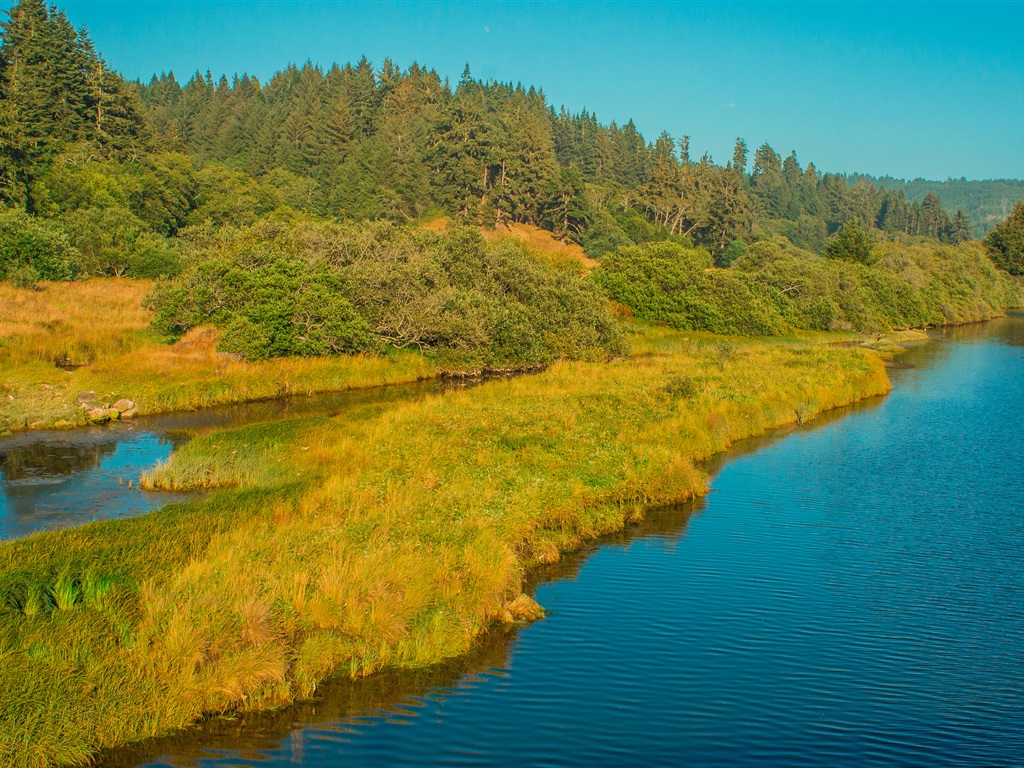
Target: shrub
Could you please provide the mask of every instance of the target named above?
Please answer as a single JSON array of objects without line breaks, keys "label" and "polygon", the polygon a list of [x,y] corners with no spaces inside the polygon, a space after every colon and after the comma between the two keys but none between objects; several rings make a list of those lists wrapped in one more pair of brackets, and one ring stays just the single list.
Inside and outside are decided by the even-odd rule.
[{"label": "shrub", "polygon": [[127,276],[145,278],[172,277],[182,269],[178,253],[169,240],[150,231],[142,220],[125,208],[113,207],[109,208],[84,208],[73,211],[61,217],[60,221],[69,238],[80,254],[80,272],[92,276]]},{"label": "shrub", "polygon": [[0,279],[8,279],[17,274],[21,281],[34,274],[36,280],[68,280],[74,278],[78,271],[79,254],[60,227],[51,222],[33,217],[20,210],[0,211]]},{"label": "shrub", "polygon": [[445,236],[383,223],[342,225],[307,222],[264,221],[242,229],[199,228],[186,233],[185,261],[190,265],[178,279],[160,284],[150,299],[157,330],[177,336],[197,325],[211,323],[225,329],[223,347],[253,357],[338,354],[384,346],[460,351],[487,365],[601,356],[620,349],[619,335],[604,298],[590,280],[571,272],[552,268],[531,255],[522,244],[509,238],[488,244],[476,230],[457,228]]},{"label": "shrub", "polygon": [[728,334],[769,335],[784,333],[788,327],[776,308],[761,295],[741,273],[712,269],[710,255],[702,249],[688,248],[673,242],[660,242],[623,248],[607,256],[594,276],[613,300],[629,306],[638,317],[664,321],[676,328],[702,330]]},{"label": "shrub", "polygon": [[792,327],[813,330],[851,329],[873,331],[987,319],[1021,302],[1019,286],[998,271],[976,243],[957,246],[884,244],[875,248],[873,264],[821,257],[800,249],[779,237],[751,244],[729,269],[710,269],[702,252],[666,244],[625,248],[607,256],[595,276],[613,300],[628,305],[637,316],[666,322],[677,328],[749,335],[776,335]]}]

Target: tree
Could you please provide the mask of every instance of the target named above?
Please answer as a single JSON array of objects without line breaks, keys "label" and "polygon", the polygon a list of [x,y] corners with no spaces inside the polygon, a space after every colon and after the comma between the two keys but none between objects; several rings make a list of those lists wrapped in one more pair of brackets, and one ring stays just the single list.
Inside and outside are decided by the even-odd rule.
[{"label": "tree", "polygon": [[1000,224],[995,227],[983,241],[997,267],[1001,268],[1011,274],[1020,276],[1024,275],[1024,201],[1017,201],[1010,213]]},{"label": "tree", "polygon": [[97,55],[85,31],[77,32],[62,10],[47,7],[42,0],[19,0],[8,13],[8,20],[0,25],[0,175],[9,201],[24,202],[29,210],[34,210],[34,201],[23,193],[33,180],[65,147],[74,144],[91,144],[97,156],[104,158],[138,152],[147,141],[142,110],[133,90],[116,74],[107,69],[101,57]]},{"label": "tree", "polygon": [[829,242],[826,248],[826,255],[830,258],[869,264],[874,261],[873,247],[869,236],[856,220],[851,220],[844,225]]},{"label": "tree", "polygon": [[962,209],[958,208],[950,226],[950,242],[956,245],[973,239],[973,229],[968,218]]},{"label": "tree", "polygon": [[741,138],[737,137],[735,144],[732,162],[732,168],[743,177],[746,173],[746,169],[748,150],[746,142]]},{"label": "tree", "polygon": [[787,210],[790,196],[782,170],[782,159],[772,147],[766,143],[755,151],[753,171],[751,177],[751,194],[754,200],[756,209],[763,218],[782,218]]},{"label": "tree", "polygon": [[949,223],[948,215],[942,206],[941,199],[934,193],[928,192],[922,202],[920,208],[920,230],[921,234],[944,239],[948,235]]}]

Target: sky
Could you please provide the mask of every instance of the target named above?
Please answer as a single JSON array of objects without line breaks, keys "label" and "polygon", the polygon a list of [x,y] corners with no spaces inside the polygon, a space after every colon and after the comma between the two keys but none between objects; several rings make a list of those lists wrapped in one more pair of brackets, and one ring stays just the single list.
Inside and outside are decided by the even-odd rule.
[{"label": "sky", "polygon": [[457,82],[467,62],[474,77],[542,87],[550,103],[574,112],[587,108],[603,122],[633,122],[649,141],[665,130],[675,137],[690,135],[691,157],[708,152],[717,163],[730,160],[735,139],[742,136],[752,150],[766,141],[785,155],[794,149],[802,166],[811,160],[822,171],[858,172],[907,178],[1024,178],[1024,2],[983,3],[635,2],[362,2],[311,0],[252,1],[66,0],[58,2],[76,26],[84,25],[109,64],[131,80],[170,70],[183,82],[197,70],[219,74],[249,73],[265,79],[290,63],[344,64],[365,55],[377,67],[387,57],[403,68],[416,61]]}]

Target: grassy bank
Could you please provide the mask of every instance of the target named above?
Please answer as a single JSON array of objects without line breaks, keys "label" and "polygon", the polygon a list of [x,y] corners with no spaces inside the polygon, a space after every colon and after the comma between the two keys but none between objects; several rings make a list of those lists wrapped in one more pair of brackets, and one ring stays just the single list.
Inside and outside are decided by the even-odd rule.
[{"label": "grassy bank", "polygon": [[682,500],[706,490],[706,478],[696,464],[738,440],[888,390],[881,361],[871,352],[803,344],[774,345],[676,338],[669,353],[602,364],[562,363],[539,375],[331,420],[303,420],[250,427],[197,438],[146,479],[154,487],[215,487],[206,498],[133,519],[101,522],[0,545],[0,764],[26,767],[81,762],[101,748],[181,728],[212,712],[279,706],[311,694],[320,679],[340,671],[359,677],[389,666],[420,666],[465,653],[489,624],[508,618],[507,606],[520,593],[524,570],[641,515],[645,506]]},{"label": "grassy bank", "polygon": [[399,383],[434,377],[443,364],[413,352],[396,352],[386,355],[357,355],[327,358],[282,358],[252,363],[216,351],[216,336],[202,328],[170,346],[150,328],[152,313],[142,307],[143,298],[152,290],[152,281],[108,278],[77,282],[42,284],[40,290],[19,289],[0,283],[0,305],[5,309],[0,318],[0,432],[35,427],[72,426],[84,423],[84,411],[77,407],[76,396],[81,391],[94,391],[101,401],[112,402],[124,397],[136,402],[140,414],[186,410],[293,394],[310,394]]}]

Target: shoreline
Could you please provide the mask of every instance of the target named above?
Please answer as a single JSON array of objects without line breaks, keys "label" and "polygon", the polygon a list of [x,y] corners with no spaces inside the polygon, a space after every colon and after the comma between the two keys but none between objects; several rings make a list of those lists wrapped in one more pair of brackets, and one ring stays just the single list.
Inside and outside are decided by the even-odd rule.
[{"label": "shoreline", "polygon": [[[313,722],[328,722],[348,714],[334,703],[340,700],[332,691],[344,690],[346,703],[354,696],[371,700],[371,709],[380,709],[379,703],[372,699],[373,691],[386,691],[387,696],[404,695],[410,686],[427,689],[427,685],[453,686],[462,674],[501,665],[506,639],[531,621],[518,621],[512,624],[497,621],[483,630],[472,647],[465,654],[444,659],[425,667],[387,667],[367,677],[329,676],[321,681],[312,697],[298,700],[279,708],[242,710],[230,719],[209,716],[184,729],[160,736],[111,748],[98,753],[96,765],[103,768],[155,759],[167,753],[162,745],[186,742],[203,732],[214,738],[226,736],[219,724],[224,724],[236,738],[247,738],[238,733],[239,722],[251,718],[260,722],[257,732],[263,738],[282,738],[293,731],[296,718],[288,715],[290,711],[308,711]],[[573,576],[592,554],[602,547],[631,542],[662,531],[668,519],[671,530],[677,530],[679,518],[700,514],[707,493],[679,502],[644,509],[643,519],[625,522],[621,528],[582,542],[575,548],[563,553],[557,562],[531,564],[523,573],[523,592],[532,598],[540,585]],[[811,422],[781,426],[762,434],[737,441],[705,462],[702,467],[712,479],[729,460],[751,454],[794,433],[815,431],[864,408],[871,408],[886,398],[885,394],[869,397],[825,411]],[[271,730],[279,730],[278,736],[267,732]],[[217,744],[214,749],[230,748]]]},{"label": "shoreline", "polygon": [[[154,415],[300,396],[336,393],[436,379],[457,379],[543,370],[548,364],[522,363],[496,367],[453,352],[428,355],[407,349],[325,358],[280,358],[251,362],[217,351],[219,333],[211,328],[196,328],[170,346],[149,331],[149,315],[141,306],[143,297],[152,289],[152,281],[117,278],[99,278],[78,283],[46,283],[40,291],[5,290],[16,309],[0,368],[0,435],[37,429],[71,429],[89,425],[86,413],[77,403],[78,394],[96,393],[94,404],[109,405],[123,399],[133,402],[136,415]],[[731,343],[783,343],[817,338],[825,343],[868,346],[885,355],[896,353],[901,339],[926,334],[928,329],[903,329],[869,334],[853,332],[794,332],[789,336],[766,339],[743,339],[690,331],[681,331],[644,322],[632,326],[637,348],[627,357],[637,357],[667,341],[670,351],[689,339],[716,339]],[[931,326],[934,330],[983,321],[987,319]],[[96,328],[92,318],[98,315],[109,319],[103,328]],[[895,341],[881,346],[867,342],[875,336]],[[1006,307],[999,316],[1015,310]]]}]

